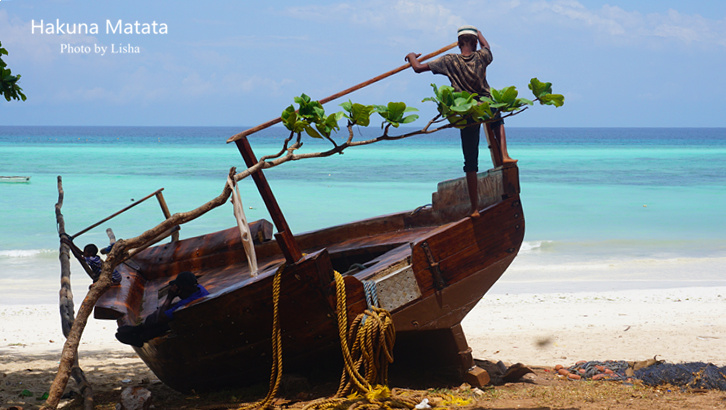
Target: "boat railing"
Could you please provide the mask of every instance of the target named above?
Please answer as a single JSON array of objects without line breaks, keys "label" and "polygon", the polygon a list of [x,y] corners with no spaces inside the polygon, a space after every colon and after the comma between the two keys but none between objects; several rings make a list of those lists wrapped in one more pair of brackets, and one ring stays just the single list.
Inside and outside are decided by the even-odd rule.
[{"label": "boat railing", "polygon": [[[161,188],[133,203],[105,218],[93,224],[71,236],[74,239],[96,227],[118,216],[152,197],[156,197],[165,218],[167,219],[171,217],[171,214],[162,193],[165,188]],[[171,234],[173,243],[179,240],[179,236],[178,229],[174,229]]]}]

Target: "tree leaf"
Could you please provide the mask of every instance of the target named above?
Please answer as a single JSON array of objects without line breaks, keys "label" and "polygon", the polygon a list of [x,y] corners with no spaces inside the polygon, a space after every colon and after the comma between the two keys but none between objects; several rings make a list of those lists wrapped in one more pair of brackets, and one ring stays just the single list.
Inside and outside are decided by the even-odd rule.
[{"label": "tree leaf", "polygon": [[295,123],[297,119],[297,114],[294,108],[291,104],[282,112],[281,117],[283,124],[287,129],[293,131]]},{"label": "tree leaf", "polygon": [[552,84],[548,82],[544,83],[540,81],[536,78],[532,78],[528,86],[533,93],[535,97],[539,98],[544,95],[552,93]]},{"label": "tree leaf", "polygon": [[539,100],[541,105],[554,105],[555,107],[559,107],[563,105],[564,103],[564,96],[560,94],[547,94],[542,96]]},{"label": "tree leaf", "polygon": [[404,117],[401,123],[407,124],[412,122],[418,119],[420,117],[416,114],[414,114]]},{"label": "tree leaf", "polygon": [[392,121],[400,121],[402,118],[406,108],[406,104],[402,102],[389,102],[387,106],[387,118]]},{"label": "tree leaf", "polygon": [[304,129],[308,135],[309,135],[314,138],[322,139],[323,138],[318,132],[318,131],[313,128],[308,124]]},{"label": "tree leaf", "polygon": [[[499,97],[494,99],[498,102],[502,102],[507,104],[511,104],[515,102],[516,98],[517,98],[518,92],[514,86],[509,86],[502,89],[498,92]],[[492,94],[494,95],[493,90],[492,88]]]}]

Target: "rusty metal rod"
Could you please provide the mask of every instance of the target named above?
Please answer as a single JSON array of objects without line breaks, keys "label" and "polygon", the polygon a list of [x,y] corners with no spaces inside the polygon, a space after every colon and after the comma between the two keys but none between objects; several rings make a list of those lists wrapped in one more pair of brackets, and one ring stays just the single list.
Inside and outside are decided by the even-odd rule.
[{"label": "rusty metal rod", "polygon": [[[382,74],[325,98],[319,100],[320,104],[324,104],[338,98],[374,83],[406,69],[410,67],[410,62],[397,68]],[[241,138],[270,127],[271,126],[281,122],[281,116],[241,132],[229,138],[226,143],[234,142]],[[458,42],[456,42],[442,48],[419,58],[419,61],[424,61],[447,51],[457,46]]]}]

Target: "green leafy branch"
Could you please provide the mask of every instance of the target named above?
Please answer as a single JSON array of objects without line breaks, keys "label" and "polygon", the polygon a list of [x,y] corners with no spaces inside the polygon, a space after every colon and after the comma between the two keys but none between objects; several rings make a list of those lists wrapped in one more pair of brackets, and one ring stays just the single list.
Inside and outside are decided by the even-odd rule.
[{"label": "green leafy branch", "polygon": [[[533,77],[529,85],[536,99],[532,100],[518,97],[518,91],[512,86],[499,90],[491,89],[491,98],[465,92],[457,92],[450,86],[437,86],[433,83],[434,97],[425,98],[422,102],[431,101],[437,104],[439,114],[428,122],[423,128],[400,135],[389,135],[390,127],[397,128],[402,124],[408,124],[420,118],[417,114],[407,114],[418,110],[401,102],[390,102],[386,105],[366,105],[349,101],[340,104],[344,111],[327,115],[321,103],[313,100],[305,94],[293,99],[298,106],[298,110],[291,104],[281,114],[282,123],[290,132],[279,152],[261,158],[257,164],[235,175],[235,180],[240,180],[260,169],[270,168],[292,160],[325,157],[338,153],[342,154],[345,149],[352,146],[368,145],[385,140],[398,140],[418,135],[429,134],[453,127],[460,128],[476,123],[483,123],[495,120],[496,111],[500,112],[504,118],[521,113],[537,101],[542,105],[552,105],[558,108],[564,104],[564,96],[552,93],[552,83],[544,83]],[[383,135],[367,140],[354,140],[354,126],[369,127],[373,114],[378,114],[382,119]],[[295,152],[303,146],[302,133],[318,139],[326,139],[334,145],[331,149],[319,152],[303,153]],[[348,138],[344,141],[337,144],[332,138],[332,133],[341,130],[337,122],[343,118],[347,119]],[[445,120],[449,122],[434,128],[430,127]]]},{"label": "green leafy branch", "polygon": [[18,75],[13,76],[10,69],[5,67],[8,65],[2,60],[2,55],[9,55],[6,49],[2,47],[2,43],[0,41],[0,94],[2,94],[7,101],[11,101],[13,99],[25,101],[26,97],[22,92],[22,88],[16,84],[22,76]]},{"label": "green leafy branch", "polygon": [[418,109],[408,106],[402,102],[390,102],[386,105],[364,105],[348,101],[340,105],[346,110],[327,115],[320,102],[311,100],[305,93],[299,97],[295,97],[293,101],[299,105],[297,111],[293,105],[288,106],[281,114],[282,123],[291,133],[299,135],[303,132],[314,138],[320,139],[325,138],[335,144],[331,137],[331,132],[341,130],[337,122],[344,117],[352,124],[366,127],[371,124],[370,116],[374,113],[378,113],[383,119],[382,128],[392,126],[396,128],[401,124],[406,124],[417,120],[419,115],[404,115]]},{"label": "green leafy branch", "polygon": [[433,83],[434,97],[426,98],[422,101],[430,101],[436,103],[439,114],[457,128],[462,128],[475,123],[482,123],[494,120],[497,111],[504,117],[519,114],[537,101],[542,105],[553,105],[557,107],[564,105],[564,96],[557,94],[552,94],[552,83],[543,83],[536,78],[532,78],[528,86],[535,96],[535,101],[518,97],[517,87],[511,86],[499,90],[491,88],[491,97],[481,96],[464,91],[458,92],[451,86],[437,86]]}]

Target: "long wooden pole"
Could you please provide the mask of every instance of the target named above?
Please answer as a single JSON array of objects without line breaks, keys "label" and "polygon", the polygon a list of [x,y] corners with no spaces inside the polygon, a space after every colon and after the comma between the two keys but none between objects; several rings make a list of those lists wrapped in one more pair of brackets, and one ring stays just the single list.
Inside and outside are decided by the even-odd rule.
[{"label": "long wooden pole", "polygon": [[[325,98],[319,100],[320,104],[324,104],[338,98],[388,77],[404,70],[410,67],[410,62],[397,68],[382,74]],[[246,130],[231,137],[227,141],[227,143],[235,142],[237,140],[281,122],[281,117],[279,117],[259,125]],[[450,50],[459,44],[455,42],[440,49],[419,58],[418,61],[424,61]]]},{"label": "long wooden pole", "polygon": [[75,238],[88,231],[113,218],[135,206],[160,193],[164,189],[161,188],[153,193],[152,193],[128,206],[113,214],[90,226],[70,237],[75,239]]}]

